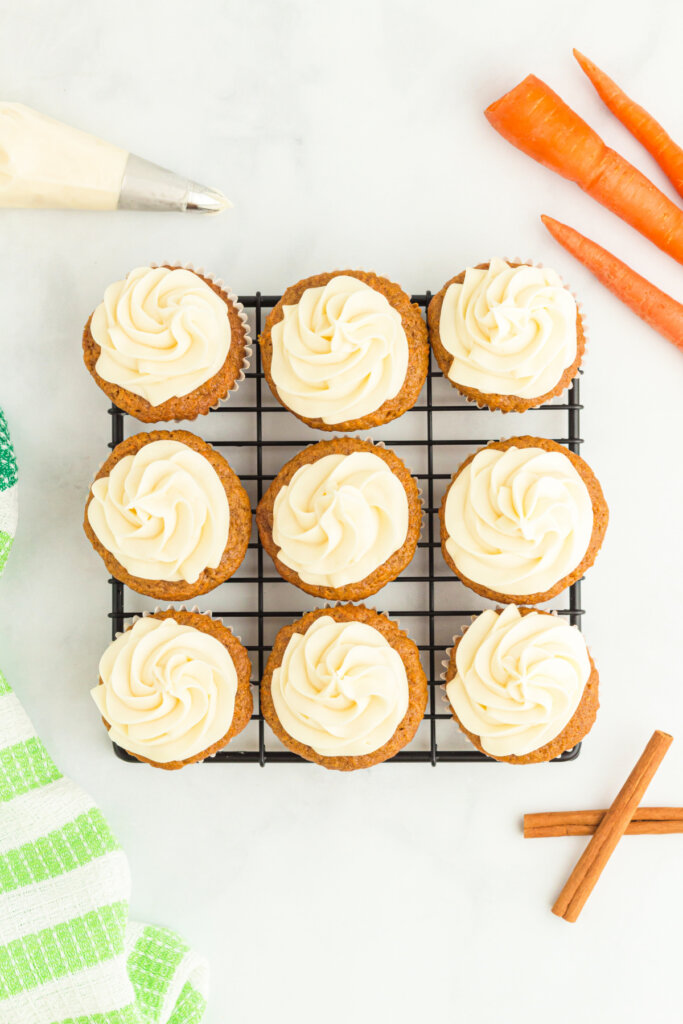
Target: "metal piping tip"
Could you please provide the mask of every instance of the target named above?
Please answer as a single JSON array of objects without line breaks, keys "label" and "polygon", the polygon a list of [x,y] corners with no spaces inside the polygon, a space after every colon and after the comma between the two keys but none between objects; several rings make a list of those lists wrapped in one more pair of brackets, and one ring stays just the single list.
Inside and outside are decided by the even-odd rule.
[{"label": "metal piping tip", "polygon": [[223,193],[218,190],[200,185],[194,182],[189,182],[188,195],[186,206],[187,211],[207,213],[220,213],[227,209],[232,208],[232,204]]},{"label": "metal piping tip", "polygon": [[118,203],[118,209],[126,209],[156,211],[188,211],[204,213],[219,213],[233,205],[220,191],[192,181],[130,153],[125,167]]}]

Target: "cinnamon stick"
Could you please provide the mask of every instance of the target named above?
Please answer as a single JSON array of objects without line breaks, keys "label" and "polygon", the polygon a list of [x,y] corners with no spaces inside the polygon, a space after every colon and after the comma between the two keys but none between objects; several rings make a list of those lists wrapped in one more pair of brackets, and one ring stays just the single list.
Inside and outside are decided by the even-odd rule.
[{"label": "cinnamon stick", "polygon": [[[581,836],[593,834],[606,813],[605,809],[562,812],[552,812],[524,814],[524,838],[541,838],[565,836]],[[661,834],[683,833],[683,807],[639,807],[624,833],[628,835]]]},{"label": "cinnamon stick", "polygon": [[648,786],[672,741],[672,736],[660,731],[655,731],[640,758],[612,804],[605,814],[569,878],[552,909],[553,913],[570,922],[575,922],[615,848],[628,827]]}]

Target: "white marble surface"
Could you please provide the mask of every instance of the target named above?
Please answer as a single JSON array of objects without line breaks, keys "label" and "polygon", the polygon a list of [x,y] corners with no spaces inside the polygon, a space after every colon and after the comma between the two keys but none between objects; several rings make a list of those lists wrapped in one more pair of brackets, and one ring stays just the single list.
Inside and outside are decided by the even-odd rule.
[{"label": "white marble surface", "polygon": [[[679,137],[683,137],[680,102],[681,5],[627,2],[515,3],[302,2],[92,2],[27,0],[1,4],[0,93],[97,132],[151,159],[225,188],[235,201],[234,212],[215,220],[168,215],[2,212],[0,401],[9,416],[21,463],[21,522],[16,547],[0,587],[0,663],[61,767],[89,788],[105,809],[131,858],[135,915],[177,928],[212,960],[213,995],[206,1022],[410,1021],[455,1018],[477,1022],[674,1020],[679,1014],[682,837],[632,838],[622,842],[578,924],[569,927],[548,910],[585,841],[523,842],[519,824],[523,811],[605,805],[615,793],[655,726],[679,736],[647,795],[650,803],[683,802],[683,702],[680,673],[681,550],[681,356],[607,294],[545,234],[537,216],[544,211],[585,230],[681,298],[680,268],[580,192],[515,152],[488,127],[481,109],[531,70],[550,81],[607,138],[661,184],[660,172],[602,107],[570,56],[575,44],[612,72]],[[376,268],[414,291],[437,287],[457,269],[495,254],[534,256],[557,267],[583,297],[592,335],[584,385],[584,453],[602,479],[613,517],[604,549],[584,586],[585,629],[602,676],[600,717],[577,763],[563,766],[384,766],[348,777],[304,767],[198,767],[169,775],[116,762],[88,695],[107,630],[108,586],[80,530],[83,499],[108,437],[107,404],[81,365],[80,328],[107,283],[141,262],[173,258],[203,263],[228,279],[235,291],[274,290],[320,269],[353,264]]]}]

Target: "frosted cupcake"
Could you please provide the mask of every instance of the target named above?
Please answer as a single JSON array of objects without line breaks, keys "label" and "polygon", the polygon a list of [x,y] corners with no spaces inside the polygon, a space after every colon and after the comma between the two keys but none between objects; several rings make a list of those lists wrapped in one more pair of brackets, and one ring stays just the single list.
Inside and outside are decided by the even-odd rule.
[{"label": "frosted cupcake", "polygon": [[586,462],[552,440],[525,436],[489,444],[464,461],[452,479],[440,506],[442,552],[447,563],[465,585],[486,598],[506,603],[535,604],[548,600],[578,580],[594,561],[602,543],[608,522],[608,510],[599,482]]},{"label": "frosted cupcake", "polygon": [[100,683],[91,692],[112,740],[135,758],[160,768],[177,769],[210,756],[223,747],[246,726],[253,712],[250,679],[251,667],[246,650],[229,629],[209,616],[191,612],[170,610],[138,619],[107,648],[100,661]]},{"label": "frosted cupcake", "polygon": [[446,283],[431,301],[428,311],[429,338],[437,361],[446,378],[467,398],[491,409],[519,412],[541,405],[567,389],[578,371],[585,349],[585,339],[581,316],[574,297],[553,269],[510,262],[495,258],[489,262],[469,268]]},{"label": "frosted cupcake", "polygon": [[279,631],[261,683],[261,708],[264,718],[278,738],[293,752],[326,768],[347,771],[368,767],[392,757],[413,738],[426,709],[428,687],[416,646],[393,621],[364,606],[342,605],[314,611]]},{"label": "frosted cupcake", "polygon": [[183,600],[209,591],[235,573],[246,553],[251,527],[250,500],[226,460],[204,441],[187,431],[158,431],[132,436],[118,445],[101,468],[91,488],[85,509],[84,530],[112,576],[140,593],[170,601]]},{"label": "frosted cupcake", "polygon": [[417,484],[403,463],[391,450],[356,438],[337,438],[307,447],[282,468],[262,498],[255,513],[261,541],[281,576],[306,592],[328,600],[362,600],[398,576],[413,558],[420,532],[422,511]]},{"label": "frosted cupcake", "polygon": [[124,280],[113,283],[106,290],[103,300],[88,320],[82,337],[85,364],[98,385],[115,405],[144,422],[189,420],[206,413],[233,389],[241,378],[250,339],[245,315],[235,297],[211,278],[185,268],[164,266],[152,267],[144,266],[131,271]]},{"label": "frosted cupcake", "polygon": [[397,285],[372,273],[348,270],[312,276],[289,288],[269,315],[259,340],[264,373],[276,399],[309,426],[323,430],[351,431],[374,427],[393,420],[415,404],[426,377],[429,359],[427,329],[418,306]]},{"label": "frosted cupcake", "polygon": [[479,750],[498,760],[519,764],[547,761],[574,747],[591,730],[598,708],[598,674],[580,631],[559,617],[540,610],[510,606],[504,609],[486,610],[475,619],[462,636],[455,639],[446,675],[446,691],[453,715],[462,730]]}]

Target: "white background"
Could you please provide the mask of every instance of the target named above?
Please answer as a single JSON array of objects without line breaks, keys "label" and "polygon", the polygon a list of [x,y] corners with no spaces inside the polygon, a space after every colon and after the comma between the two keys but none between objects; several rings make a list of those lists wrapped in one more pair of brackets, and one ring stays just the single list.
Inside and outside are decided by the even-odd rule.
[{"label": "white background", "polygon": [[[0,6],[0,93],[104,136],[148,158],[226,189],[236,209],[216,220],[174,215],[3,212],[0,248],[0,402],[9,417],[21,464],[21,520],[16,546],[0,588],[0,659],[59,767],[88,787],[105,810],[131,859],[134,916],[174,927],[210,958],[214,979],[207,1023],[262,1022],[464,1020],[475,1022],[674,1020],[680,1016],[681,837],[625,838],[576,925],[551,916],[550,908],[585,840],[523,841],[519,822],[524,811],[604,806],[614,795],[656,726],[679,736],[648,793],[648,803],[683,803],[683,697],[681,691],[681,354],[636,319],[551,241],[537,218],[544,211],[585,231],[681,299],[681,268],[579,191],[509,147],[486,123],[482,108],[532,70],[547,80],[611,143],[666,188],[658,168],[604,109],[570,55],[574,44],[603,66],[682,140],[680,48],[683,8],[671,3],[391,2],[213,2],[6,0]],[[117,762],[88,694],[107,635],[109,587],[79,525],[88,485],[108,441],[107,403],[81,365],[81,327],[108,283],[148,260],[180,259],[206,265],[239,292],[278,290],[308,274],[343,265],[373,268],[413,291],[438,288],[451,275],[494,254],[532,256],[555,266],[581,295],[591,329],[583,389],[585,456],[601,478],[612,514],[606,544],[584,586],[585,630],[601,675],[601,712],[577,763],[534,767],[389,765],[347,776],[299,766],[200,766],[171,774]]]}]

